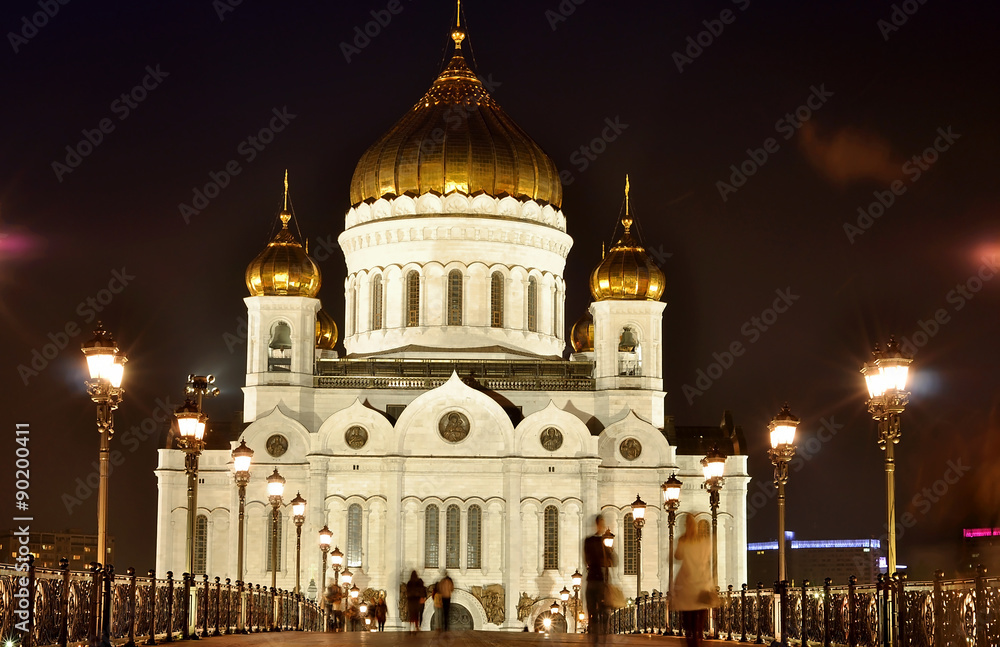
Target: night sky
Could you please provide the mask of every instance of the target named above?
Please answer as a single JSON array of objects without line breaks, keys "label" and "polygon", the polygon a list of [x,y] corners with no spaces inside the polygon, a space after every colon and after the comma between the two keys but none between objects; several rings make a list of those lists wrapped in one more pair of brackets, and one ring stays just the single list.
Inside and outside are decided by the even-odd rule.
[{"label": "night sky", "polygon": [[[879,537],[884,531],[884,474],[859,368],[873,344],[895,332],[916,350],[911,397],[898,450],[898,511],[912,514],[913,528],[900,528],[900,561],[924,578],[935,568],[955,569],[962,527],[1000,525],[1000,389],[997,382],[1000,246],[995,5],[926,0],[824,3],[737,1],[650,3],[471,1],[462,3],[476,70],[508,114],[543,147],[563,173],[568,230],[575,242],[568,261],[566,320],[573,323],[589,304],[587,277],[613,233],[627,172],[644,240],[666,275],[665,363],[668,410],[678,425],[713,425],[729,409],[750,443],[750,541],[772,540],[777,525],[765,426],[786,400],[801,419],[800,454],[808,454],[788,486],[788,527],[807,539]],[[0,305],[2,350],[3,514],[13,515],[14,424],[30,423],[32,529],[96,531],[96,494],[68,504],[97,461],[98,439],[79,346],[100,317],[130,358],[114,444],[125,460],[112,474],[110,531],[118,540],[117,567],[150,568],[155,550],[156,449],[165,443],[165,427],[146,421],[163,403],[178,406],[188,373],[215,373],[223,396],[206,404],[213,421],[227,420],[242,408],[244,269],[270,238],[287,168],[296,216],[323,273],[322,302],[343,329],[345,265],[336,240],[343,227],[351,175],[361,154],[421,97],[445,62],[454,7],[450,2],[267,3],[256,1],[95,3],[15,0],[2,6],[4,94],[0,164]],[[229,164],[240,172],[186,220],[180,208]],[[282,128],[256,149],[248,139],[273,123]]]}]

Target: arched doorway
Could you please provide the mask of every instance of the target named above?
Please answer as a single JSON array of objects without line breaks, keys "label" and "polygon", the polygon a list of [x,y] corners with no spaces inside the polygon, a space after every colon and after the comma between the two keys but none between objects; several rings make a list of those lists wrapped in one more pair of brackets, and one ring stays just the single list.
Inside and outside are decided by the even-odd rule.
[{"label": "arched doorway", "polygon": [[[466,631],[474,629],[474,623],[472,615],[467,608],[453,601],[450,606],[449,621],[449,629],[453,631]],[[441,611],[436,608],[431,620],[430,629],[435,630],[441,627]]]}]

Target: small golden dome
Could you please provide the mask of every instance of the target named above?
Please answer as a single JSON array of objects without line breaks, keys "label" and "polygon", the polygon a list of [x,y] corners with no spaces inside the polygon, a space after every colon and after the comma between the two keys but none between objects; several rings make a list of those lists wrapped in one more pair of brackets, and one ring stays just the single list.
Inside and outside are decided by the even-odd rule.
[{"label": "small golden dome", "polygon": [[576,352],[590,352],[594,351],[594,321],[589,309],[576,321],[571,330],[571,344]]},{"label": "small golden dome", "polygon": [[285,184],[285,208],[279,215],[283,226],[268,245],[248,266],[245,275],[245,281],[251,296],[291,296],[314,297],[318,294],[321,284],[321,274],[317,265],[307,254],[302,245],[287,226],[293,215],[288,208],[287,191],[287,170]]},{"label": "small golden dome", "polygon": [[350,197],[353,206],[385,196],[416,195],[432,192],[443,195],[457,191],[469,196],[482,192],[496,197],[508,195],[520,200],[533,200],[559,207],[562,199],[562,185],[555,165],[536,143],[507,116],[466,63],[461,51],[461,43],[466,34],[459,27],[451,34],[457,46],[453,57],[421,100],[360,158],[352,179]]},{"label": "small golden dome", "polygon": [[316,320],[316,331],[315,348],[322,350],[333,350],[338,339],[338,329],[332,317],[322,309],[317,311]]},{"label": "small golden dome", "polygon": [[611,299],[630,300],[660,300],[664,292],[665,275],[646,253],[645,249],[631,233],[633,221],[628,205],[628,181],[626,178],[626,199],[625,214],[621,221],[624,228],[624,234],[611,248],[602,261],[592,273],[590,283],[591,293],[596,301]]}]

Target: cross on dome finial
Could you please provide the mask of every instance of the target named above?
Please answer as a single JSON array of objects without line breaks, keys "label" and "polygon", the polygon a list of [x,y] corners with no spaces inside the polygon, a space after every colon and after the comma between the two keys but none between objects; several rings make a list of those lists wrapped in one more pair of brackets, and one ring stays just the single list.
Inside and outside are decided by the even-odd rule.
[{"label": "cross on dome finial", "polygon": [[456,25],[451,33],[451,37],[455,44],[455,50],[461,50],[461,45],[466,36],[465,32],[461,26],[461,0],[457,0],[456,21]]},{"label": "cross on dome finial", "polygon": [[621,221],[625,230],[625,235],[629,234],[631,225],[633,224],[633,220],[630,216],[629,205],[629,198],[630,186],[628,174],[626,174],[625,185],[625,214]]},{"label": "cross on dome finial", "polygon": [[279,216],[282,222],[283,229],[288,229],[288,223],[291,217],[291,213],[288,209],[288,172],[286,168],[284,175],[284,188],[283,209]]}]

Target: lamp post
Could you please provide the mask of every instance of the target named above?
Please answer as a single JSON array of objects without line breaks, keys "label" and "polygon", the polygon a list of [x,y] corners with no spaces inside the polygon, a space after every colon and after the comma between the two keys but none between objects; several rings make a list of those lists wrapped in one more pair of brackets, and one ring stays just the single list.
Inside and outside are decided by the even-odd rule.
[{"label": "lamp post", "polygon": [[349,591],[349,595],[350,603],[352,606],[357,603],[360,591],[356,585],[353,585]]},{"label": "lamp post", "polygon": [[642,529],[645,523],[644,516],[646,506],[637,493],[637,498],[631,505],[633,519],[633,523],[635,530],[636,552],[636,563],[637,593],[636,597],[637,603],[641,595],[641,568],[642,564],[641,549],[641,539]]},{"label": "lamp post", "polygon": [[877,345],[873,353],[874,359],[862,367],[861,371],[864,376],[870,397],[867,403],[868,410],[878,425],[878,444],[885,453],[888,540],[887,544],[887,576],[891,576],[896,569],[895,494],[894,473],[895,469],[894,446],[901,439],[900,416],[908,402],[909,393],[906,389],[909,367],[912,359],[904,356],[891,336],[883,352]]},{"label": "lamp post", "polygon": [[778,508],[778,582],[786,582],[785,496],[785,488],[788,478],[788,463],[795,454],[795,432],[800,420],[792,414],[786,403],[774,419],[769,423],[769,427],[771,447],[768,451],[769,457],[774,466],[774,483],[777,488]]},{"label": "lamp post", "polygon": [[[276,589],[276,574],[279,562],[278,547],[278,526],[280,510],[284,490],[285,480],[278,472],[276,467],[273,472],[267,479],[267,491],[272,510],[271,555],[270,565],[272,574],[271,579],[271,590]],[[278,630],[274,621],[274,610],[273,605],[269,616],[271,632]]]},{"label": "lamp post", "polygon": [[301,543],[301,532],[305,517],[306,500],[297,492],[296,497],[291,501],[293,517],[293,521],[296,527],[296,561],[295,584],[295,595],[300,594],[300,565]]},{"label": "lamp post", "polygon": [[582,583],[582,575],[577,568],[572,575],[573,596],[574,602],[573,606],[574,610],[574,617],[575,621],[574,632],[579,632],[579,626],[580,617],[579,608],[579,593]]},{"label": "lamp post", "polygon": [[672,474],[661,486],[663,501],[663,506],[667,513],[669,538],[668,557],[668,586],[667,597],[668,601],[667,614],[667,625],[666,634],[673,635],[672,624],[669,620],[672,604],[672,587],[674,571],[674,534],[676,518],[676,513],[679,507],[679,503],[682,486],[682,482],[676,478],[676,474]]},{"label": "lamp post", "polygon": [[550,611],[549,622],[546,628],[548,632],[551,631],[552,626],[554,623],[560,612],[560,607],[559,603],[554,601],[550,607]]},{"label": "lamp post", "polygon": [[202,376],[188,375],[187,385],[185,391],[188,396],[195,396],[195,401],[188,397],[185,402],[174,414],[177,419],[180,435],[178,444],[185,454],[185,471],[187,475],[187,540],[186,544],[187,572],[194,575],[195,524],[197,508],[197,480],[199,457],[205,446],[204,437],[208,418],[202,411],[203,398],[207,396],[212,397],[218,395],[218,389],[210,386],[215,380],[213,375]]},{"label": "lamp post", "polygon": [[[250,480],[250,470],[253,453],[242,438],[240,444],[232,453],[235,480],[238,488],[239,501],[238,528],[237,588],[242,592],[243,578],[244,537],[245,525],[245,508],[246,488]],[[242,612],[237,613],[237,633],[241,634],[246,633],[244,626]],[[242,601],[242,594],[239,599]]]},{"label": "lamp post", "polygon": [[720,500],[720,491],[724,483],[724,473],[726,457],[714,444],[708,451],[701,462],[703,468],[704,480],[703,487],[709,491],[712,526],[712,573],[714,582],[718,587],[718,558],[717,535],[717,517]]},{"label": "lamp post", "polygon": [[[563,619],[567,618],[566,611],[566,606],[570,596],[570,592],[565,586],[560,592],[560,596]],[[567,633],[568,631],[568,622],[567,624]]]},{"label": "lamp post", "polygon": [[339,547],[335,547],[330,555],[330,559],[335,571],[334,582],[339,592],[340,584],[340,569],[343,563],[343,553],[339,551]]},{"label": "lamp post", "polygon": [[327,558],[332,541],[332,531],[325,525],[319,532],[319,540],[322,557],[321,562],[321,591],[320,596],[322,597],[326,589],[326,580]]},{"label": "lamp post", "polygon": [[108,557],[107,548],[108,479],[109,471],[110,442],[114,432],[113,423],[113,413],[122,401],[125,390],[121,387],[124,375],[124,368],[127,358],[121,354],[114,339],[99,322],[93,338],[80,346],[86,360],[90,379],[85,381],[88,395],[97,406],[97,428],[100,435],[99,458],[98,527],[98,552],[100,564],[106,564]]}]

